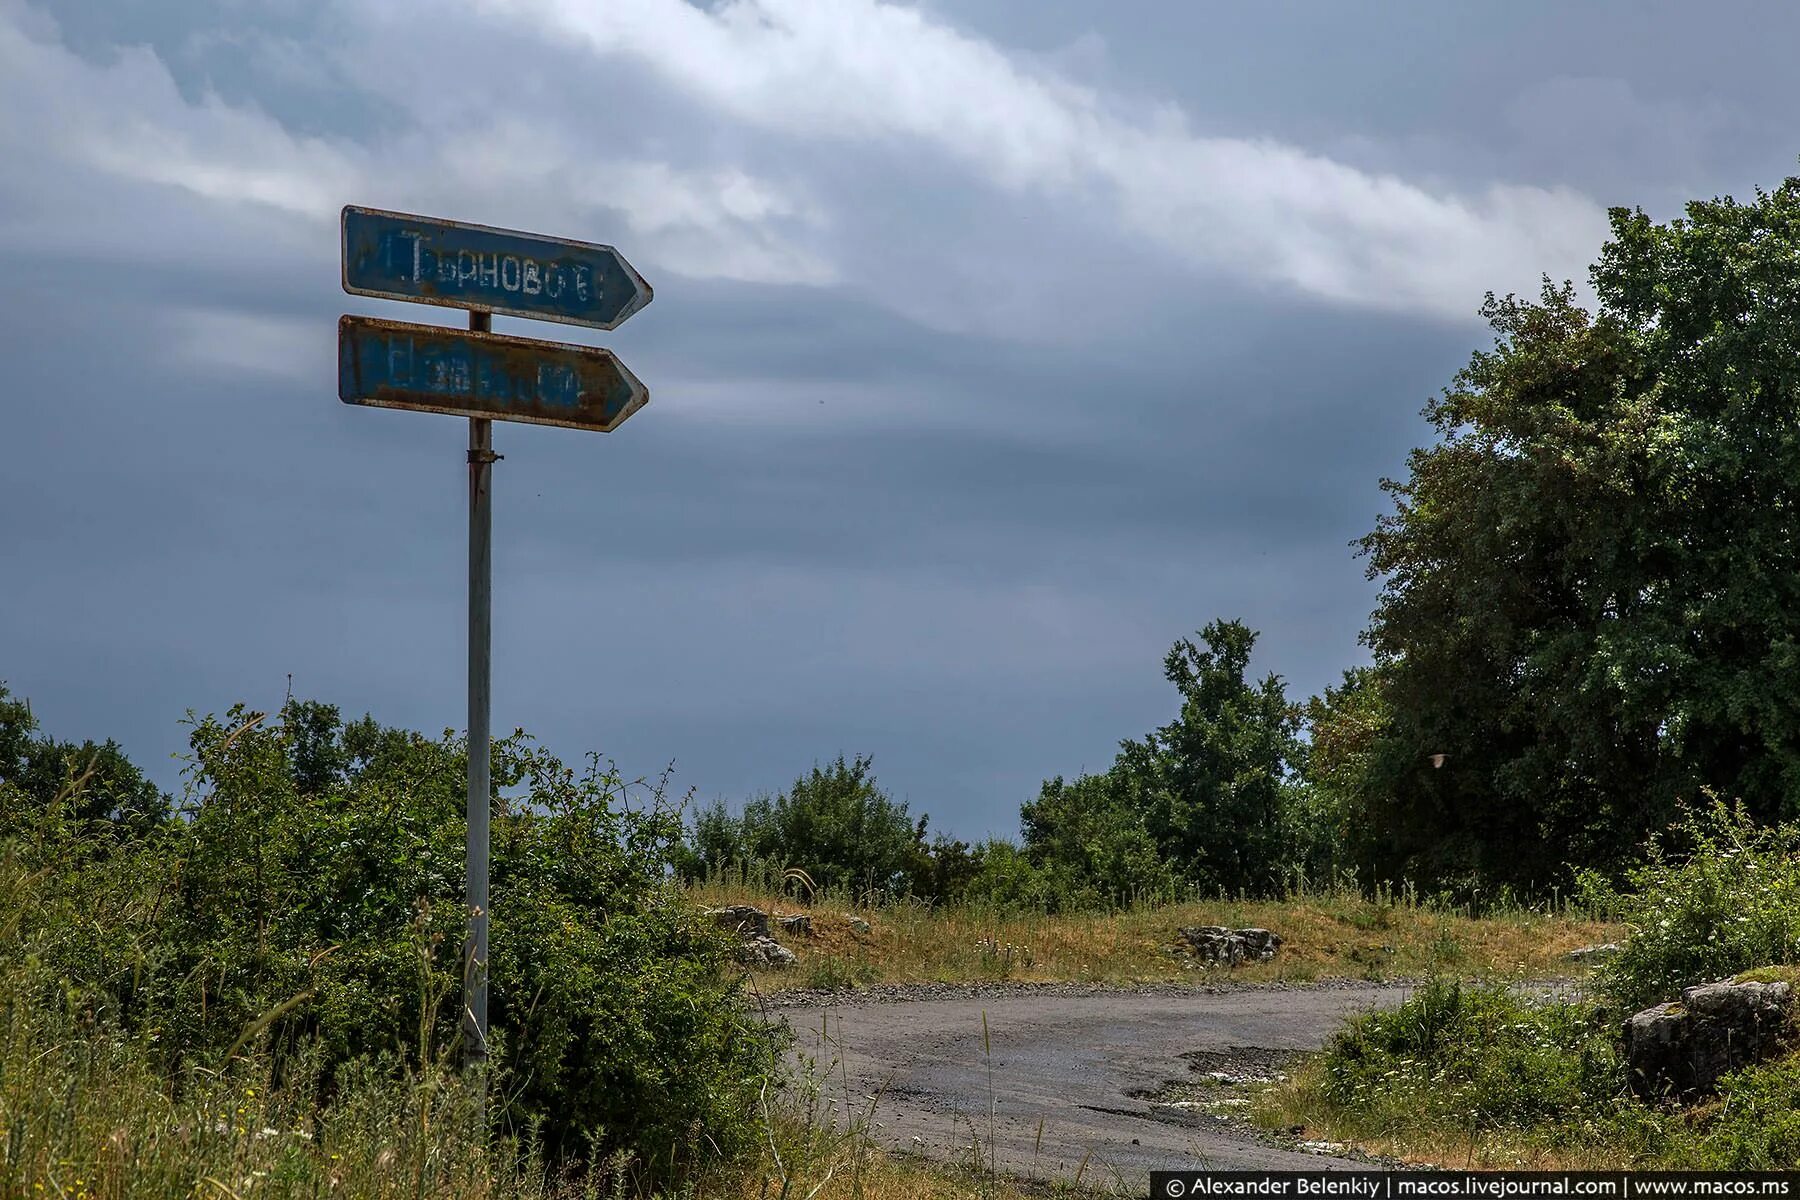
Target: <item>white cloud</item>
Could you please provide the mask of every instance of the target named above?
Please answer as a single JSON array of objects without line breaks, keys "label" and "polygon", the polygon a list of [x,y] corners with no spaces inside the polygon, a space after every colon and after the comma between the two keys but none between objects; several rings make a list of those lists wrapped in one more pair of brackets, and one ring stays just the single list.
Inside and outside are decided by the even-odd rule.
[{"label": "white cloud", "polygon": [[256,110],[230,107],[211,94],[191,105],[181,96],[164,65],[148,47],[122,47],[111,65],[97,66],[83,61],[54,43],[32,38],[0,10],[0,144],[130,181],[179,187],[207,200],[261,204],[293,215],[316,215],[334,208],[335,198],[354,186],[361,173],[354,154],[318,139],[291,136],[277,121]]},{"label": "white cloud", "polygon": [[[422,42],[415,0],[342,7],[343,45],[314,45],[240,35],[376,95],[402,117],[359,140],[298,135],[256,105],[185,97],[149,47],[124,47],[107,63],[71,54],[38,10],[0,0],[0,146],[12,168],[0,183],[0,240],[35,248],[93,234],[97,215],[129,203],[133,216],[99,235],[118,251],[156,260],[175,251],[221,258],[227,238],[199,247],[195,236],[221,213],[291,262],[333,253],[324,231],[347,200],[577,235],[604,228],[643,269],[750,282],[847,287],[929,323],[1016,334],[1053,328],[1064,287],[1045,236],[999,227],[993,207],[968,225],[954,195],[959,177],[1057,222],[1057,238],[1084,222],[1100,241],[1122,230],[1138,246],[1198,273],[1215,272],[1340,303],[1468,319],[1485,289],[1533,291],[1540,272],[1579,277],[1606,229],[1600,207],[1576,191],[1498,184],[1466,195],[1366,170],[1276,140],[1195,136],[1179,108],[1076,84],[1044,57],[1010,53],[907,7],[870,0],[731,0],[710,10],[677,0],[471,0],[441,13]],[[872,154],[881,171],[929,181],[917,202],[864,213],[825,166],[842,151]],[[625,63],[663,87],[629,93],[629,112],[590,91],[580,76],[607,77]],[[954,304],[894,284],[920,252],[943,256],[932,268]],[[487,69],[448,79],[438,67],[450,47],[485,44]],[[680,124],[671,135],[668,113],[686,106],[709,125]],[[157,195],[184,194],[202,205],[156,202]],[[533,56],[560,67],[532,77]],[[645,115],[664,121],[655,135],[641,132]]]},{"label": "white cloud", "polygon": [[547,39],[580,38],[597,56],[641,61],[691,97],[743,123],[803,139],[924,144],[1002,187],[1051,193],[1100,187],[1112,197],[1114,213],[1140,235],[1204,267],[1224,268],[1252,280],[1289,286],[1336,301],[1467,318],[1486,288],[1533,291],[1539,273],[1579,276],[1606,229],[1601,207],[1571,190],[1498,185],[1468,196],[1433,190],[1394,176],[1372,174],[1292,146],[1266,140],[1192,136],[1179,112],[1167,107],[1148,119],[1123,117],[1125,98],[1107,98],[1042,69],[1028,69],[993,45],[935,23],[914,9],[872,0],[731,0],[710,12],[679,0],[471,0],[488,14],[535,24]]},{"label": "white cloud", "polygon": [[[652,159],[597,155],[548,121],[485,104],[483,121],[452,128],[432,125],[428,106],[415,113],[417,127],[368,142],[296,135],[255,105],[234,105],[207,91],[191,102],[178,89],[167,65],[147,46],[120,47],[109,62],[86,61],[57,42],[54,24],[33,8],[0,2],[0,149],[9,165],[0,182],[0,243],[39,252],[58,245],[126,261],[213,260],[245,246],[264,269],[270,256],[313,259],[336,255],[329,229],[343,203],[358,202],[507,223],[508,219],[573,235],[592,228],[595,212],[619,213],[631,228],[634,261],[691,276],[789,284],[826,284],[836,278],[830,261],[793,234],[822,224],[824,215],[796,186],[759,178],[739,168],[683,168]],[[186,203],[167,203],[168,193],[186,193]]]}]

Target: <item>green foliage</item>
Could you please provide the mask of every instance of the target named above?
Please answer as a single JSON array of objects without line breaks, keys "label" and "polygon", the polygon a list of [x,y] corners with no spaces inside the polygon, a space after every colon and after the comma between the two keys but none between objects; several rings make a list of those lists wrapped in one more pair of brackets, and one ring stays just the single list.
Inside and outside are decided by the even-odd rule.
[{"label": "green foliage", "polygon": [[[1377,871],[1436,883],[1484,879],[1540,889],[1566,878],[1566,863],[1618,868],[1704,786],[1741,799],[1759,823],[1800,814],[1800,547],[1791,517],[1800,465],[1800,376],[1792,362],[1800,337],[1800,179],[1745,204],[1728,199],[1689,204],[1686,218],[1659,225],[1640,212],[1613,211],[1611,236],[1593,273],[1598,311],[1577,308],[1572,288],[1546,285],[1539,301],[1490,300],[1484,311],[1499,335],[1426,410],[1439,440],[1409,457],[1407,478],[1384,484],[1396,506],[1361,543],[1384,590],[1369,630],[1385,712],[1365,785]],[[1448,756],[1441,771],[1425,762],[1434,752]]]},{"label": "green foliage", "polygon": [[1719,1102],[1700,1115],[1683,1141],[1678,1161],[1685,1170],[1792,1170],[1800,1161],[1800,1057],[1790,1057],[1740,1070],[1721,1081]]},{"label": "green foliage", "polygon": [[[750,799],[735,817],[721,800],[697,813],[689,845],[679,865],[691,879],[729,864],[762,861],[802,869],[820,889],[845,889],[857,897],[894,898],[913,892],[927,897],[938,869],[925,842],[926,818],[913,822],[905,801],[896,801],[877,785],[869,756],[860,755],[848,763],[841,754],[835,761],[798,778],[790,788],[774,797],[760,796]],[[967,853],[967,846],[939,838],[939,846],[954,855]],[[945,863],[946,879],[965,872],[962,864]]]},{"label": "green foliage", "polygon": [[[1760,826],[1744,807],[1717,804],[1688,817],[1666,835],[1653,840],[1646,862],[1630,871],[1628,889],[1600,898],[1617,909],[1632,932],[1620,953],[1601,967],[1601,989],[1626,1013],[1677,997],[1682,988],[1770,965],[1800,963],[1800,825]],[[1603,886],[1590,878],[1590,890]]]},{"label": "green foliage", "polygon": [[1380,677],[1373,668],[1363,667],[1344,672],[1342,682],[1307,701],[1304,714],[1309,737],[1303,772],[1311,835],[1312,878],[1335,879],[1347,874],[1379,882],[1379,874],[1370,868],[1382,858],[1382,846],[1392,832],[1369,822],[1368,815],[1381,810],[1384,797],[1379,793],[1394,766],[1384,760],[1395,754],[1396,742],[1389,736],[1390,720]]},{"label": "green foliage", "polygon": [[1004,839],[991,839],[980,848],[980,870],[965,888],[963,899],[968,904],[995,910],[1052,913],[1083,907],[1099,907],[1101,900],[1098,894],[1084,895],[1068,874],[1040,867],[1017,845]]},{"label": "green foliage", "polygon": [[[58,986],[57,1003],[116,1025],[170,1078],[217,1066],[234,1057],[263,1054],[280,1074],[309,1062],[327,1096],[346,1070],[428,1071],[459,1056],[465,763],[463,743],[381,728],[368,719],[346,726],[325,706],[292,705],[274,722],[241,709],[194,722],[186,817],[120,843],[104,863],[85,851],[92,831],[18,840],[20,862],[43,880],[31,917],[49,931],[35,951]],[[744,1011],[726,939],[687,904],[667,875],[682,823],[662,784],[629,783],[594,760],[577,772],[517,734],[494,743],[490,1013],[498,1122],[536,1135],[554,1156],[626,1154],[654,1178],[749,1148],[760,1089],[774,1073],[778,1042]],[[0,799],[17,800],[17,785],[0,784]]]},{"label": "green foliage", "polygon": [[1069,889],[1068,904],[1079,906],[1084,895],[1112,905],[1142,894],[1170,894],[1178,888],[1259,896],[1277,894],[1306,875],[1314,847],[1323,841],[1296,775],[1305,753],[1298,737],[1299,712],[1286,698],[1280,677],[1270,675],[1254,685],[1245,678],[1256,634],[1239,621],[1214,621],[1200,633],[1201,645],[1184,638],[1164,658],[1165,677],[1178,689],[1182,705],[1176,719],[1138,741],[1125,741],[1110,771],[1066,783],[1059,777],[1045,783],[1037,800],[1022,806],[1024,850],[1055,888]]},{"label": "green foliage", "polygon": [[0,837],[48,820],[121,837],[138,836],[170,817],[170,799],[143,776],[114,741],[77,743],[60,741],[39,733],[28,703],[12,699],[6,686],[0,683],[0,785],[9,785],[0,812]]},{"label": "green foliage", "polygon": [[1280,677],[1271,674],[1255,685],[1245,679],[1256,633],[1236,620],[1211,622],[1201,633],[1204,648],[1184,638],[1165,657],[1165,675],[1181,694],[1182,706],[1176,719],[1139,742],[1126,742],[1119,763],[1141,796],[1147,827],[1163,854],[1186,879],[1201,890],[1254,895],[1274,895],[1291,883],[1300,865],[1299,795],[1293,774],[1301,759],[1298,710],[1287,701]]},{"label": "green foliage", "polygon": [[1365,1133],[1414,1127],[1422,1118],[1474,1132],[1562,1119],[1589,1107],[1608,1105],[1623,1092],[1624,1073],[1609,1030],[1589,1005],[1558,1003],[1534,1005],[1501,985],[1473,986],[1441,978],[1432,980],[1397,1009],[1356,1016],[1330,1041],[1322,1058],[1322,1091],[1329,1103],[1356,1115]]},{"label": "green foliage", "polygon": [[1043,865],[1044,885],[1058,893],[1059,906],[1073,909],[1122,906],[1144,895],[1172,896],[1177,886],[1175,871],[1146,827],[1141,809],[1143,797],[1133,777],[1119,769],[1100,775],[1085,775],[1066,785],[1060,777],[1044,782],[1038,799],[1021,808],[1022,835],[1032,861]]}]

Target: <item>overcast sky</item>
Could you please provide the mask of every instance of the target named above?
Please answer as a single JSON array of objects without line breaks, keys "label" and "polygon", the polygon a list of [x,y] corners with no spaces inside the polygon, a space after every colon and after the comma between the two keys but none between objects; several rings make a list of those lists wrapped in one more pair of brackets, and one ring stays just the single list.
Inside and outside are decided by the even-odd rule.
[{"label": "overcast sky", "polygon": [[499,318],[495,329],[610,346],[649,387],[652,402],[612,435],[502,424],[495,431],[494,725],[525,727],[568,758],[598,749],[635,775],[675,761],[677,787],[732,799],[781,787],[817,759],[869,752],[884,786],[958,836],[1010,833],[1042,778],[1107,767],[1118,742],[1168,720],[1176,704],[1159,662],[1171,642],[1224,615],[1261,630],[1257,663],[1304,698],[1356,663],[1374,592],[1348,545],[1384,508],[1378,485],[1428,433],[1419,409],[1488,336],[1475,314],[1485,291],[1534,291],[1540,274],[1583,281],[1613,204],[1674,216],[1684,199],[1770,187],[1795,170],[1800,16],[1788,4],[1194,2],[683,0],[0,0],[0,347],[7,363],[0,477],[0,676],[59,737],[115,737],[164,784],[175,785],[184,711],[277,706],[286,690],[430,732],[464,725],[465,421],[345,406],[335,398],[335,318],[346,311],[452,324],[452,312],[348,297],[339,290],[337,212],[352,202],[616,244],[655,288],[656,302],[611,335]]}]

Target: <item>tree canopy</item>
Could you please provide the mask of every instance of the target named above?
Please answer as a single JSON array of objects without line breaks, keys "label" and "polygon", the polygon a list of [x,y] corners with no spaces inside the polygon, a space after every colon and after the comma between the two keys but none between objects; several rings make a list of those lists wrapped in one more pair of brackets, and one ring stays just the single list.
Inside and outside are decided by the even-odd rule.
[{"label": "tree canopy", "polygon": [[1425,410],[1438,440],[1410,455],[1406,479],[1383,481],[1395,507],[1360,544],[1383,591],[1365,639],[1376,654],[1375,695],[1345,692],[1320,707],[1314,733],[1333,744],[1334,763],[1361,762],[1361,778],[1341,779],[1368,815],[1362,859],[1381,875],[1547,886],[1572,863],[1619,866],[1704,788],[1739,798],[1763,821],[1800,816],[1800,394],[1800,179],[1744,204],[1729,198],[1689,204],[1685,218],[1658,224],[1640,211],[1612,210],[1610,239],[1593,271],[1594,311],[1578,306],[1573,287],[1546,285],[1537,301],[1490,297],[1483,311],[1498,335]]}]

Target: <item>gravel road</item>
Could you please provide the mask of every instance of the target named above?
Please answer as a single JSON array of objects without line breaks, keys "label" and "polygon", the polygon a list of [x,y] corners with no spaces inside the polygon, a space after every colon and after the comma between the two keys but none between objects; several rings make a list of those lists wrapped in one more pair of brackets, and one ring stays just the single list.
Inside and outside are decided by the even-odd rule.
[{"label": "gravel road", "polygon": [[[888,988],[872,996],[791,995],[772,1001],[772,1016],[784,1017],[797,1034],[796,1057],[831,1073],[826,1095],[863,1113],[878,1092],[872,1117],[883,1145],[966,1162],[975,1143],[1005,1171],[1030,1177],[1063,1178],[1142,1192],[1150,1169],[1205,1166],[1223,1169],[1369,1169],[1371,1164],[1275,1145],[1245,1124],[1202,1107],[1153,1104],[1147,1097],[1173,1081],[1273,1070],[1293,1053],[1318,1048],[1345,1015],[1372,1007],[1397,1005],[1411,990],[1403,985],[1340,985],[1115,991],[1059,986]],[[991,1073],[983,1048],[984,1013],[992,1052]]]}]

